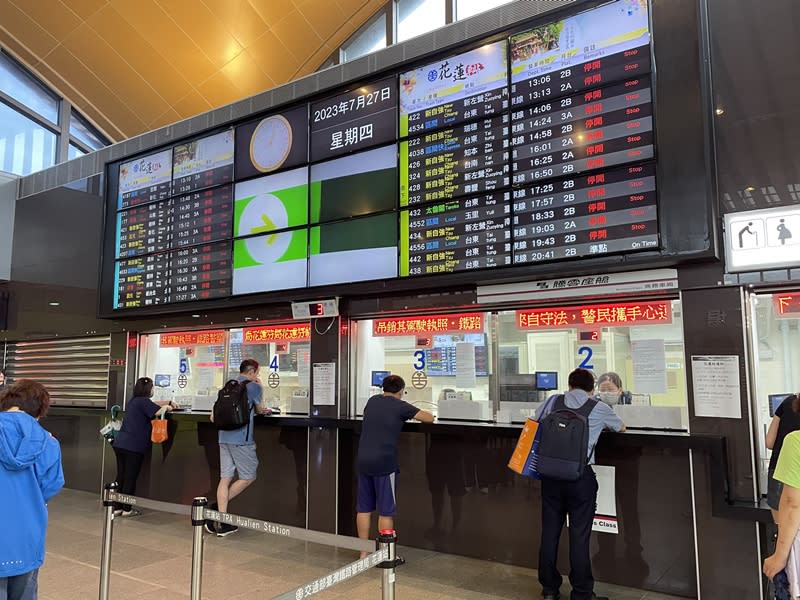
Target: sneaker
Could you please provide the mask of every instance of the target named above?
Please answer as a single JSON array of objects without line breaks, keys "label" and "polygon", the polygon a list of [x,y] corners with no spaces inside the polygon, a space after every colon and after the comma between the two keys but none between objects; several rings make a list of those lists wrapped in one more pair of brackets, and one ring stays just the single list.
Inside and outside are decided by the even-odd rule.
[{"label": "sneaker", "polygon": [[229,535],[238,531],[238,527],[230,524],[222,523],[216,526],[216,533],[218,537],[225,537]]},{"label": "sneaker", "polygon": [[133,517],[141,515],[141,511],[140,511],[136,509],[132,509],[127,511],[123,511],[120,516],[125,517]]},{"label": "sneaker", "polygon": [[206,520],[204,524],[205,531],[213,535],[217,534],[217,523],[214,521]]},{"label": "sneaker", "polygon": [[545,600],[560,600],[560,595],[559,591],[554,593],[543,593],[542,599]]},{"label": "sneaker", "polygon": [[607,597],[603,596],[597,596],[597,595],[593,593],[592,598],[592,600],[611,600]]},{"label": "sneaker", "polygon": [[113,511],[113,515],[116,516],[121,516],[123,512],[123,510],[121,509],[117,509]]}]

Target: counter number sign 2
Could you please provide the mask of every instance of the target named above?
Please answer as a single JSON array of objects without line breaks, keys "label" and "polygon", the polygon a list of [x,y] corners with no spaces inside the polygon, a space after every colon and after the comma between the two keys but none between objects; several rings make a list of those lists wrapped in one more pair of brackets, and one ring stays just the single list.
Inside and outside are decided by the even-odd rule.
[{"label": "counter number sign 2", "polygon": [[591,347],[587,346],[582,346],[578,348],[577,354],[580,360],[578,366],[580,368],[589,370],[593,370],[594,366],[591,362],[593,355],[593,351]]}]

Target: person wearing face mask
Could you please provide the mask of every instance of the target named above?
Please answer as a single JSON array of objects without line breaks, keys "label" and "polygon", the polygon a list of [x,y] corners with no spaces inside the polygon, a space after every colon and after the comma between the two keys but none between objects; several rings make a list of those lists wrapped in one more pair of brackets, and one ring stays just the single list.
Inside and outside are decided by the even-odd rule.
[{"label": "person wearing face mask", "polygon": [[620,376],[614,372],[608,372],[601,375],[597,381],[597,387],[598,391],[596,398],[611,406],[619,404],[626,404],[628,405],[632,403],[632,396],[630,392],[623,389],[623,384]]}]

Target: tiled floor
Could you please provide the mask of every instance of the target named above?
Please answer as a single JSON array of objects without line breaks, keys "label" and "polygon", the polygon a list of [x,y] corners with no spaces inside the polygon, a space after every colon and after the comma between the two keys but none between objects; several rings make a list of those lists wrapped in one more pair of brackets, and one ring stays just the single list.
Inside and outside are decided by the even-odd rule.
[{"label": "tiled floor", "polygon": [[[298,542],[240,529],[236,534],[223,538],[206,536],[203,587],[203,598],[224,600],[268,599],[314,579],[355,559],[354,552]],[[168,600],[188,598],[192,531],[187,518],[148,511],[139,517],[115,520],[110,599],[115,600]],[[98,498],[88,493],[65,490],[50,505],[47,560],[40,574],[40,599],[45,600],[85,600],[98,597],[102,510]],[[401,547],[408,564],[398,569],[397,600],[516,600],[540,598],[539,587],[533,570]],[[376,600],[381,598],[380,574],[374,570],[314,597],[319,599]],[[617,600],[672,600],[669,596],[598,584],[596,591]]]}]

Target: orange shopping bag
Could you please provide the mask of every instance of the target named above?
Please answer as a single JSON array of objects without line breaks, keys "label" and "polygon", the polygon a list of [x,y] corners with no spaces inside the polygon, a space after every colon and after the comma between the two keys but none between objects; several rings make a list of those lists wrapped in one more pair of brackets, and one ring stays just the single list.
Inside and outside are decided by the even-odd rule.
[{"label": "orange shopping bag", "polygon": [[160,418],[156,418],[151,421],[152,430],[151,433],[151,441],[154,443],[164,443],[168,438],[167,421],[165,418],[165,414],[162,410],[160,414]]},{"label": "orange shopping bag", "polygon": [[513,471],[521,475],[538,479],[540,478],[536,469],[536,459],[538,450],[539,438],[539,422],[528,417],[519,438],[516,447],[507,466]]}]

